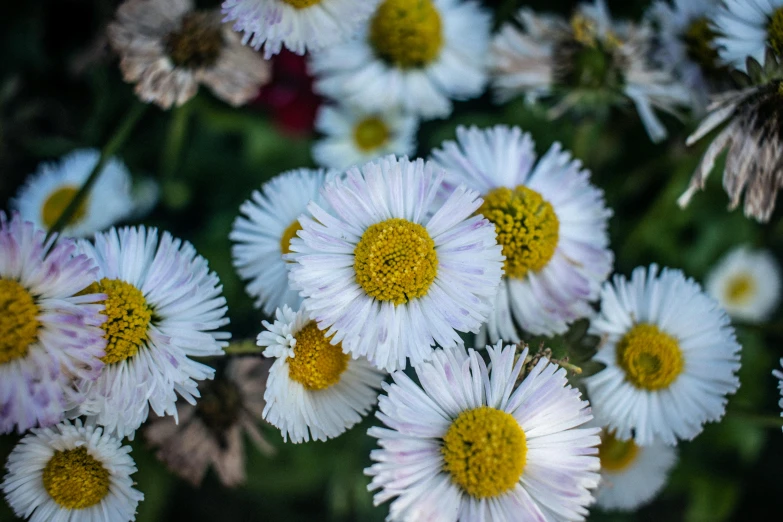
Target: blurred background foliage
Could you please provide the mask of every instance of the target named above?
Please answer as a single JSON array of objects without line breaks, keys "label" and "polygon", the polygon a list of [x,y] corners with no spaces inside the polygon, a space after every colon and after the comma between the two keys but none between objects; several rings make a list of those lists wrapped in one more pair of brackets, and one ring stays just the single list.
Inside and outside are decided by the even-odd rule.
[{"label": "blurred background foliage", "polygon": [[[168,113],[151,106],[120,154],[136,177],[151,176],[161,185],[161,201],[144,223],[163,228],[192,243],[222,278],[234,339],[256,337],[263,317],[255,311],[231,265],[228,232],[242,202],[267,179],[287,169],[311,165],[312,118],[320,100],[311,93],[302,59],[284,54],[275,60],[273,81],[249,107],[231,109],[202,89],[196,99]],[[675,205],[708,140],[688,149],[683,141],[696,122],[666,118],[671,137],[662,144],[651,144],[633,111],[616,111],[600,122],[592,119],[547,121],[542,110],[528,107],[520,100],[498,107],[486,96],[458,105],[450,118],[421,125],[418,154],[425,156],[445,139],[452,139],[457,125],[515,124],[532,133],[540,153],[558,140],[592,170],[594,183],[603,188],[613,213],[610,229],[618,273],[628,274],[636,266],[654,263],[679,268],[700,281],[722,253],[739,244],[769,247],[781,260],[783,223],[780,210],[764,227],[743,217],[740,211],[729,212],[718,174],[712,175],[705,193],[699,194],[684,212]],[[131,87],[122,81],[114,58],[106,48],[102,30],[113,15],[117,0],[30,0],[0,4],[0,204],[2,208],[40,161],[54,159],[78,147],[101,147],[136,100]],[[589,520],[710,522],[778,519],[783,461],[783,438],[778,417],[776,382],[770,373],[782,353],[783,319],[779,313],[764,327],[737,326],[742,349],[741,390],[731,399],[725,421],[711,425],[694,441],[680,445],[680,461],[663,493],[652,504],[631,515],[594,513]],[[363,471],[375,442],[364,434],[372,417],[336,440],[285,446],[275,429],[265,428],[278,453],[269,459],[248,445],[248,482],[236,490],[224,489],[212,474],[198,491],[170,474],[144,445],[142,436],[132,443],[139,472],[133,475],[145,497],[136,520],[143,522],[175,520],[208,521],[381,521],[388,506],[373,507]],[[500,24],[520,5],[566,13],[576,4],[565,1],[484,0]],[[571,336],[545,341],[559,353],[567,349],[575,362],[587,359],[590,343],[573,343],[585,326],[579,323]],[[642,0],[608,1],[614,15],[639,18],[649,3]],[[0,462],[4,462],[17,437],[0,436]],[[0,501],[0,521],[16,520],[6,504]]]}]

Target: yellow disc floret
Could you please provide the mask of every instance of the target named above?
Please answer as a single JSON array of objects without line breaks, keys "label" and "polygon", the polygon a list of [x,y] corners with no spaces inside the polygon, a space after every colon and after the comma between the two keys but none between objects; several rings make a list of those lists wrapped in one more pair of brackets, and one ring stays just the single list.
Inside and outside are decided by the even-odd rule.
[{"label": "yellow disc floret", "polygon": [[484,202],[476,213],[482,214],[495,225],[498,243],[502,246],[502,252],[505,257],[504,269],[507,277],[522,278],[530,271],[538,271],[544,268],[553,256],[557,248],[559,237],[559,221],[551,204],[543,199],[539,193],[521,184],[514,189],[503,187],[494,189],[484,197]]},{"label": "yellow disc floret", "polygon": [[601,435],[601,443],[599,447],[599,456],[602,470],[613,472],[618,472],[623,470],[633,463],[639,451],[639,447],[634,443],[633,439],[622,441],[615,438],[614,433],[610,433],[603,431]]},{"label": "yellow disc floret", "polygon": [[282,0],[283,2],[288,4],[292,6],[297,9],[302,9],[310,7],[320,3],[323,0]]},{"label": "yellow disc floret", "polygon": [[367,294],[381,301],[390,301],[397,305],[405,303],[412,299],[424,296],[437,275],[438,260],[434,242],[424,226],[400,218],[393,218],[372,225],[366,229],[354,252],[355,256],[354,266],[357,282]]},{"label": "yellow disc floret", "polygon": [[483,406],[475,409],[463,411],[452,423],[443,439],[442,453],[444,460],[444,469],[450,474],[452,481],[473,497],[478,498],[494,497],[510,490],[519,482],[525,467],[527,450],[525,433],[511,414],[494,408]]},{"label": "yellow disc floret", "polygon": [[289,367],[289,377],[293,380],[300,383],[308,390],[322,390],[338,383],[342,374],[348,367],[349,355],[342,352],[341,344],[331,345],[323,330],[319,330],[315,322],[311,321],[295,335],[294,357],[287,360]]},{"label": "yellow disc floret", "polygon": [[[79,188],[74,186],[64,186],[53,192],[45,201],[41,210],[41,218],[43,223],[47,229],[52,227],[63,213],[79,191]],[[69,222],[71,225],[77,223],[84,218],[86,211],[87,199],[83,199],[72,216]]]},{"label": "yellow disc floret", "polygon": [[37,318],[39,311],[34,299],[30,293],[17,281],[0,278],[0,364],[4,364],[27,355],[29,346],[37,341],[37,335],[40,324]]},{"label": "yellow disc floret", "polygon": [[371,21],[369,36],[370,43],[380,57],[393,65],[403,68],[418,68],[426,66],[437,59],[443,44],[443,38],[440,15],[432,0],[386,0],[382,2]]},{"label": "yellow disc floret", "polygon": [[645,323],[640,323],[631,328],[617,344],[617,364],[625,371],[626,379],[637,388],[652,391],[665,388],[672,384],[683,370],[684,364],[682,352],[676,339],[668,334],[659,330],[657,326]]},{"label": "yellow disc floret", "polygon": [[777,8],[769,19],[767,29],[769,46],[779,55],[783,52],[783,7]]},{"label": "yellow disc floret", "polygon": [[280,245],[281,251],[283,255],[288,254],[292,252],[290,248],[290,243],[293,238],[297,236],[298,231],[302,230],[302,227],[298,220],[294,220],[284,231],[280,241]]},{"label": "yellow disc floret", "polygon": [[95,283],[82,293],[104,293],[108,296],[105,302],[105,309],[102,313],[108,316],[107,320],[102,325],[107,341],[105,356],[101,359],[104,363],[109,364],[120,362],[134,356],[146,341],[149,327],[153,314],[152,310],[141,291],[134,286],[121,280],[104,278],[99,283]]},{"label": "yellow disc floret", "polygon": [[731,278],[726,286],[725,298],[728,303],[734,305],[740,305],[745,303],[755,295],[757,290],[756,282],[752,275],[747,273],[742,273]]},{"label": "yellow disc floret", "polygon": [[82,446],[77,448],[63,451],[56,451],[47,464],[43,472],[43,484],[45,489],[55,502],[64,508],[74,510],[88,508],[97,504],[109,494],[110,480],[109,471],[95,458],[88,453],[86,448]]},{"label": "yellow disc floret", "polygon": [[359,121],[354,130],[354,139],[356,144],[359,149],[365,152],[371,152],[385,145],[388,141],[391,135],[390,130],[386,123],[380,117],[372,116]]}]

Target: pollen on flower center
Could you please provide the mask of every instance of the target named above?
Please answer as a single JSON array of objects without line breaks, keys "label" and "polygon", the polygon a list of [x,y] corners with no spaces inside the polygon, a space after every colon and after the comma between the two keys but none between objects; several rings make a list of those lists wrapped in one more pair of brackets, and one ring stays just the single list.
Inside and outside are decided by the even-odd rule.
[{"label": "pollen on flower center", "polygon": [[538,192],[521,185],[513,189],[501,187],[491,190],[484,198],[484,202],[476,213],[483,215],[495,225],[498,243],[502,246],[502,252],[505,257],[504,268],[507,277],[522,278],[530,271],[537,271],[543,269],[554,255],[559,241],[559,221],[553,207]]},{"label": "pollen on flower center", "polygon": [[740,304],[745,302],[755,294],[756,290],[756,283],[753,277],[749,274],[739,274],[729,280],[726,289],[726,300],[731,304]]},{"label": "pollen on flower center", "polygon": [[707,72],[717,72],[720,68],[718,51],[714,48],[713,43],[718,34],[711,28],[707,17],[701,17],[692,21],[683,34],[682,38],[686,48],[686,52],[689,58],[700,65]]},{"label": "pollen on flower center", "polygon": [[393,218],[372,225],[366,229],[355,250],[354,268],[357,282],[367,294],[382,301],[390,301],[397,305],[405,303],[412,299],[424,296],[437,275],[438,260],[434,242],[424,226],[399,218]]},{"label": "pollen on flower center", "polygon": [[177,66],[189,68],[209,67],[217,61],[224,44],[221,32],[221,24],[209,13],[192,12],[185,15],[182,20],[180,28],[169,34],[165,39],[166,50],[173,63]]},{"label": "pollen on flower center", "polygon": [[4,364],[16,359],[26,356],[30,345],[36,342],[40,324],[37,318],[39,310],[32,295],[17,281],[0,278],[0,364]]},{"label": "pollen on flower center", "polygon": [[288,4],[292,6],[297,9],[302,9],[307,8],[320,3],[323,0],[282,0],[283,2]]},{"label": "pollen on flower center", "polygon": [[66,509],[84,509],[96,505],[109,493],[110,483],[110,475],[108,470],[96,459],[88,453],[86,447],[82,446],[77,448],[63,451],[56,451],[47,464],[43,472],[43,484],[45,489],[55,502]]},{"label": "pollen on flower center", "polygon": [[384,0],[378,8],[370,24],[369,40],[372,46],[380,57],[392,64],[402,68],[419,68],[428,65],[438,57],[443,44],[443,38],[440,14],[431,0]]},{"label": "pollen on flower center", "polygon": [[676,339],[669,335],[659,330],[657,326],[645,323],[640,323],[631,328],[620,341],[617,346],[617,364],[625,371],[626,379],[637,388],[652,391],[666,388],[675,381],[682,371],[684,366],[682,352]]},{"label": "pollen on flower center", "polygon": [[95,283],[82,293],[105,293],[107,297],[103,314],[109,316],[102,326],[107,340],[105,355],[101,360],[105,363],[110,364],[120,362],[134,356],[147,339],[148,330],[153,314],[141,291],[134,286],[121,280],[104,278],[99,283]]},{"label": "pollen on flower center", "polygon": [[478,498],[494,497],[510,490],[519,482],[525,468],[527,452],[526,435],[514,417],[508,413],[491,407],[483,406],[475,409],[463,411],[452,423],[443,439],[442,453],[444,460],[444,468],[451,476],[452,481],[473,497]]},{"label": "pollen on flower center", "polygon": [[616,439],[613,433],[602,431],[601,438],[601,443],[599,447],[599,457],[602,469],[607,471],[618,472],[623,470],[633,463],[639,451],[639,447],[635,443],[633,439],[623,441]]},{"label": "pollen on flower center", "polygon": [[295,220],[286,228],[281,237],[280,244],[280,248],[283,255],[291,253],[290,244],[291,240],[297,235],[298,231],[302,230],[302,227],[298,220]]},{"label": "pollen on flower center", "polygon": [[[43,223],[47,229],[52,227],[63,213],[79,191],[79,188],[74,186],[64,186],[59,188],[51,194],[46,199],[41,210],[41,218]],[[85,198],[78,206],[68,224],[78,223],[86,215],[87,199]]]},{"label": "pollen on flower center", "polygon": [[768,43],[778,55],[783,51],[783,7],[778,7],[770,17],[767,28],[768,38]]},{"label": "pollen on flower center", "polygon": [[356,126],[354,130],[354,139],[359,149],[365,152],[370,152],[379,148],[386,144],[390,137],[390,129],[382,119],[375,116],[371,116],[360,121]]},{"label": "pollen on flower center", "polygon": [[289,377],[293,380],[300,383],[307,389],[312,391],[325,389],[339,382],[341,376],[348,366],[349,355],[342,352],[341,344],[331,345],[323,330],[319,330],[315,322],[311,321],[295,335],[294,357],[288,359],[289,371]]}]

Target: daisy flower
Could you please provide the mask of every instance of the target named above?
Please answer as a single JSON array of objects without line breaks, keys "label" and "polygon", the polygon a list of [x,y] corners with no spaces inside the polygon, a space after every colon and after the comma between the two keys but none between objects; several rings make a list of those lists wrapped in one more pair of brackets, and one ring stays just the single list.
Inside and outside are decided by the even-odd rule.
[{"label": "daisy flower", "polygon": [[[772,375],[779,380],[778,384],[778,388],[780,392],[781,398],[779,402],[779,406],[783,411],[783,372],[777,370],[773,370]],[[781,366],[783,366],[783,357],[780,361]],[[783,412],[781,412],[781,417],[783,417]]]},{"label": "daisy flower", "polygon": [[510,522],[519,520],[570,521],[583,520],[593,499],[589,489],[597,486],[599,463],[597,456],[598,428],[578,428],[592,419],[587,401],[581,400],[579,391],[568,385],[565,370],[542,358],[520,384],[516,384],[527,355],[527,348],[515,360],[516,348],[499,344],[486,347],[491,365],[486,364],[477,351],[456,347],[437,351],[432,360],[416,367],[419,386],[401,370],[392,374],[393,384],[384,386],[385,395],[380,396],[378,417],[386,427],[371,427],[367,434],[378,439],[380,448],[371,452],[372,466],[364,471],[373,478],[369,490],[378,490],[374,498],[376,505],[393,498],[387,520],[472,521]]},{"label": "daisy flower", "polygon": [[67,238],[55,243],[45,240],[45,232],[15,214],[9,222],[5,213],[0,212],[0,434],[17,430],[20,434],[32,427],[54,425],[62,419],[66,411],[76,406],[81,398],[72,387],[73,378],[93,379],[100,373],[106,344],[101,327],[103,306],[91,304],[103,295],[77,295],[91,284],[97,272],[95,265],[85,255],[76,255],[76,244]]},{"label": "daisy flower", "polygon": [[97,380],[84,380],[78,384],[85,397],[79,413],[95,417],[96,422],[119,437],[133,437],[135,431],[147,418],[150,408],[159,416],[176,414],[177,394],[193,405],[198,394],[197,381],[212,378],[215,370],[192,358],[222,355],[230,334],[216,330],[228,324],[225,303],[217,275],[209,271],[206,260],[197,254],[193,246],[164,232],[160,239],[156,228],[117,228],[95,236],[94,244],[82,240],[80,247],[100,268],[91,288],[106,295],[105,308],[106,321],[102,326],[108,345],[102,361],[106,364]]},{"label": "daisy flower", "polygon": [[767,319],[776,308],[780,298],[781,278],[779,266],[771,252],[764,250],[753,251],[746,247],[741,247],[733,250],[724,256],[707,276],[705,285],[708,294],[714,298],[730,315],[738,319],[750,322],[761,322]]},{"label": "daisy flower", "polygon": [[287,270],[290,263],[284,260],[283,256],[290,253],[290,242],[302,228],[298,219],[306,211],[308,203],[312,200],[321,201],[319,191],[330,174],[323,170],[298,169],[282,173],[264,184],[259,191],[254,191],[250,200],[245,201],[240,208],[241,215],[235,219],[229,238],[233,241],[232,250],[233,265],[242,279],[249,280],[246,289],[247,293],[255,299],[255,306],[262,309],[267,316],[272,315],[277,308],[286,305],[298,308],[302,301],[298,293],[289,286]]},{"label": "daisy flower", "polygon": [[493,222],[505,257],[503,280],[487,325],[487,332],[492,342],[502,339],[517,342],[520,338],[515,322],[524,330],[535,335],[550,335],[564,332],[574,320],[592,315],[591,301],[597,300],[601,285],[612,271],[613,255],[608,246],[607,222],[612,212],[606,208],[602,191],[590,184],[588,171],[556,142],[536,165],[535,145],[530,135],[516,127],[496,126],[489,129],[457,127],[457,141],[447,141],[432,153],[435,161],[445,169],[450,187],[462,183],[482,194],[484,202],[477,212]]},{"label": "daisy flower", "polygon": [[462,341],[457,332],[476,332],[492,311],[491,304],[501,279],[503,257],[495,239],[495,225],[476,213],[482,202],[477,193],[460,186],[439,206],[432,205],[442,184],[445,173],[430,162],[390,156],[348,171],[345,178],[327,182],[321,193],[334,212],[329,212],[314,202],[307,207],[313,217],[299,217],[303,230],[292,240],[290,277],[305,298],[304,304],[320,329],[326,329],[333,344],[342,343],[343,350],[355,357],[365,356],[376,366],[390,371],[405,367],[407,358],[415,365],[431,357],[433,343],[448,347]]},{"label": "daisy flower", "polygon": [[[36,228],[48,230],[54,225],[78,192],[99,160],[100,152],[95,149],[80,149],[65,156],[58,162],[49,162],[40,164],[35,174],[30,177],[11,202],[12,209],[16,210],[24,220],[32,222]],[[67,237],[86,237],[108,228],[135,213],[137,205],[132,195],[130,173],[122,162],[112,157],[106,164],[90,192],[80,205],[71,220],[60,234]]]},{"label": "daisy flower", "polygon": [[476,97],[483,92],[487,77],[485,69],[486,55],[491,22],[489,13],[473,1],[451,0],[383,0],[368,23],[363,26],[359,38],[315,53],[311,60],[311,67],[316,77],[315,90],[342,103],[358,106],[370,113],[398,108],[424,119],[445,118],[452,112],[452,100],[463,100]]},{"label": "daisy flower", "polygon": [[689,104],[690,93],[667,72],[653,65],[648,58],[653,32],[648,25],[612,21],[604,0],[596,0],[594,4],[581,3],[569,21],[555,15],[539,15],[527,8],[520,9],[517,17],[522,29],[511,23],[505,24],[492,42],[490,59],[496,98],[502,102],[523,93],[530,102],[543,98],[555,98],[559,101],[549,114],[554,118],[572,109],[600,113],[613,105],[634,105],[650,138],[655,142],[666,138],[666,130],[654,112],[654,108],[672,113],[677,105]]},{"label": "daisy flower", "polygon": [[599,447],[599,456],[601,464],[601,482],[595,493],[597,506],[602,509],[612,511],[632,511],[650,502],[665,485],[669,474],[677,460],[676,448],[658,442],[648,446],[639,446],[631,439],[623,441],[616,438],[613,433],[603,430],[601,434],[601,443]]},{"label": "daisy flower", "polygon": [[748,56],[759,62],[763,60],[767,47],[779,54],[783,53],[783,0],[722,0],[712,19],[714,28],[720,34],[716,41],[722,61],[744,70]]},{"label": "daisy flower", "polygon": [[6,465],[7,474],[0,487],[15,514],[32,522],[67,522],[76,520],[94,522],[127,522],[135,520],[137,505],[145,496],[133,487],[134,483],[130,476],[138,470],[130,454],[131,446],[123,446],[120,440],[108,434],[101,428],[90,425],[84,426],[78,420],[72,424],[66,421],[52,428],[34,429],[22,439],[9,456]]},{"label": "daisy flower", "polygon": [[257,50],[264,45],[264,54],[267,59],[279,53],[283,46],[300,56],[308,50],[313,51],[337,44],[356,36],[362,24],[370,17],[380,0],[225,0],[221,7],[227,21],[234,21],[234,30],[244,32],[243,43],[248,43]]},{"label": "daisy flower", "polygon": [[601,313],[591,322],[590,333],[603,339],[594,360],[605,365],[605,369],[584,380],[597,422],[613,432],[619,440],[633,438],[638,445],[646,446],[658,442],[673,445],[680,439],[691,440],[702,431],[704,422],[717,421],[724,415],[727,396],[738,389],[739,352],[740,348],[727,315],[692,279],[686,279],[681,271],[664,268],[661,273],[655,264],[648,269],[641,267],[635,269],[629,282],[624,276],[615,276],[614,281],[604,285],[601,297]]},{"label": "daisy flower", "polygon": [[266,330],[259,334],[257,344],[265,348],[264,356],[277,358],[270,370],[264,397],[266,404],[263,413],[265,419],[280,429],[284,439],[296,443],[336,437],[359,422],[377,401],[377,392],[386,374],[374,368],[364,357],[352,358],[342,350],[340,343],[334,344],[332,339],[301,309],[295,313],[288,306],[277,310],[274,324],[262,322]]},{"label": "daisy flower", "polygon": [[315,124],[316,130],[326,136],[313,145],[313,157],[318,164],[337,169],[345,169],[351,166],[361,164],[387,154],[410,155],[416,151],[415,138],[419,123],[415,117],[396,110],[387,111],[382,113],[368,113],[364,111],[345,107],[322,105],[317,114]]},{"label": "daisy flower", "polygon": [[270,79],[270,67],[258,54],[242,45],[240,38],[227,24],[222,24],[219,11],[195,11],[192,0],[127,0],[118,7],[116,21],[110,24],[107,31],[110,44],[120,57],[120,68],[126,82],[135,83],[136,94],[146,103],[153,102],[165,110],[173,105],[180,106],[196,95],[200,83],[207,85],[216,96],[234,106],[243,105],[255,97],[260,87]]}]

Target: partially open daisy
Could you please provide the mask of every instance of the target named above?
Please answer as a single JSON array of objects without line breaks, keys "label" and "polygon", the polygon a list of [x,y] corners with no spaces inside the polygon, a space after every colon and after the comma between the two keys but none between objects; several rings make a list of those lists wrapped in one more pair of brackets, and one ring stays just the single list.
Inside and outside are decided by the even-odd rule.
[{"label": "partially open daisy", "polygon": [[133,487],[134,483],[130,476],[138,470],[130,454],[131,446],[123,446],[120,440],[108,434],[101,427],[85,426],[78,420],[73,423],[65,422],[52,428],[36,429],[24,437],[11,453],[6,464],[7,473],[0,487],[15,514],[32,522],[66,522],[71,521],[108,522],[127,522],[135,520],[137,505],[145,496]]},{"label": "partially open daisy", "polygon": [[256,96],[261,85],[270,79],[270,67],[258,54],[242,45],[240,38],[227,24],[223,24],[219,11],[194,11],[193,0],[126,0],[117,10],[117,20],[108,26],[109,43],[121,57],[120,65],[125,81],[136,84],[136,93],[142,101],[155,103],[165,109],[183,104],[195,95],[201,82],[207,85],[217,97],[235,106],[244,104]]},{"label": "partially open daisy", "polygon": [[720,34],[716,41],[720,54],[721,60],[739,69],[745,69],[746,60],[749,56],[760,62],[764,59],[766,49],[770,48],[779,54],[783,53],[783,0],[722,0],[712,19],[714,27]]},{"label": "partially open daisy", "polygon": [[665,485],[670,471],[677,462],[676,448],[658,442],[648,446],[639,446],[631,439],[623,441],[616,438],[613,433],[603,430],[601,434],[601,443],[599,447],[599,456],[601,464],[601,482],[595,493],[597,506],[602,509],[613,511],[631,511],[651,501]]},{"label": "partially open daisy", "polygon": [[342,106],[322,105],[316,117],[315,129],[326,136],[313,145],[313,157],[318,164],[327,167],[342,169],[367,162],[387,154],[410,155],[415,152],[415,137],[419,122],[415,117],[396,110],[381,112],[369,112]]},{"label": "partially open daisy", "polygon": [[243,43],[248,43],[257,50],[263,45],[266,59],[279,53],[283,46],[292,52],[302,55],[308,50],[312,51],[321,49],[355,37],[361,26],[370,16],[380,0],[223,0],[222,9],[226,21],[234,21],[234,30],[244,32]]},{"label": "partially open daisy", "polygon": [[[11,207],[19,212],[23,220],[32,222],[39,229],[48,230],[53,226],[82,186],[99,160],[100,152],[94,149],[81,149],[64,156],[59,162],[51,162],[42,163],[17,194],[16,198],[11,201]],[[125,165],[118,159],[112,158],[106,164],[87,197],[81,204],[72,218],[61,234],[70,237],[85,237],[108,228],[132,214],[136,206],[131,193],[131,177]]]},{"label": "partially open daisy", "polygon": [[600,287],[612,270],[613,255],[608,246],[607,222],[612,213],[605,205],[602,191],[589,183],[590,173],[556,142],[535,166],[536,156],[532,138],[517,127],[496,126],[488,129],[457,127],[457,142],[448,141],[432,152],[434,159],[445,169],[450,185],[464,184],[481,193],[485,201],[477,211],[494,224],[505,257],[503,281],[494,301],[494,311],[489,318],[487,331],[491,340],[520,341],[520,334],[514,322],[528,333],[549,335],[564,332],[570,323],[593,313],[590,303],[598,298]]},{"label": "partially open daisy", "polygon": [[364,472],[374,478],[368,488],[378,491],[374,498],[376,504],[398,497],[391,503],[389,521],[425,520],[443,522],[474,521],[512,522],[522,520],[570,521],[583,520],[593,496],[588,490],[598,484],[598,428],[578,428],[592,419],[587,401],[581,400],[579,391],[569,386],[564,370],[542,358],[518,386],[517,380],[524,365],[527,348],[515,360],[516,348],[499,344],[486,347],[491,365],[486,364],[477,351],[456,347],[437,351],[433,359],[416,368],[420,386],[400,370],[392,374],[394,384],[383,386],[387,396],[380,396],[378,417],[387,427],[372,427],[367,434],[379,439],[380,448],[370,453],[374,464]]},{"label": "partially open daisy", "polygon": [[492,42],[490,58],[496,96],[501,102],[521,94],[531,102],[543,98],[554,98],[558,103],[550,112],[551,117],[556,117],[572,109],[600,114],[613,105],[621,106],[633,103],[650,138],[656,142],[666,138],[666,130],[654,112],[654,108],[669,112],[690,101],[690,93],[664,69],[654,66],[648,59],[653,30],[647,25],[612,21],[604,0],[596,0],[594,4],[581,3],[569,21],[554,15],[539,15],[527,8],[521,9],[517,17],[522,29],[511,23],[505,24]]},{"label": "partially open daisy", "polygon": [[206,260],[197,254],[192,245],[174,238],[166,232],[159,238],[157,230],[141,227],[116,229],[95,236],[94,244],[82,240],[80,247],[97,264],[100,270],[89,289],[105,294],[106,321],[102,326],[108,345],[102,361],[106,364],[97,380],[84,380],[78,384],[86,397],[80,408],[82,414],[95,417],[96,422],[121,437],[133,437],[134,432],[147,418],[150,408],[159,416],[177,414],[176,403],[178,394],[193,405],[198,394],[197,381],[213,378],[214,369],[192,358],[222,355],[229,333],[216,331],[227,324],[225,301],[217,275],[209,270]]},{"label": "partially open daisy", "polygon": [[315,90],[340,102],[358,106],[369,112],[401,108],[405,111],[426,119],[447,117],[452,111],[452,100],[463,100],[481,95],[486,82],[485,61],[490,28],[490,15],[474,1],[450,0],[383,0],[357,39],[340,44],[313,55],[311,65],[316,77]]},{"label": "partially open daisy", "polygon": [[655,264],[648,269],[641,267],[635,269],[629,282],[624,276],[615,276],[613,283],[605,283],[601,296],[601,312],[591,323],[590,332],[603,339],[594,360],[605,365],[604,369],[584,380],[597,422],[611,431],[621,440],[634,439],[637,444],[645,446],[658,442],[673,445],[680,439],[691,440],[702,431],[704,422],[718,421],[724,414],[728,394],[734,393],[739,386],[738,372],[740,346],[737,342],[727,314],[691,279],[686,279],[681,271],[664,268],[661,273]]},{"label": "partially open daisy", "polygon": [[240,276],[248,281],[246,292],[255,299],[255,306],[262,309],[266,315],[271,316],[277,308],[287,305],[298,309],[303,299],[289,285],[287,270],[289,263],[283,259],[284,255],[291,253],[290,242],[302,228],[297,218],[306,212],[310,200],[321,201],[319,192],[327,177],[327,172],[322,170],[298,169],[282,173],[264,184],[259,191],[254,191],[250,200],[245,201],[240,208],[241,215],[235,219],[229,238],[234,242],[232,249],[233,264]]},{"label": "partially open daisy", "polygon": [[290,276],[305,298],[304,304],[321,329],[326,329],[333,344],[342,343],[344,351],[356,357],[365,356],[376,366],[390,371],[405,367],[407,358],[414,365],[431,358],[433,343],[448,347],[461,341],[458,332],[476,332],[492,311],[492,302],[501,279],[503,258],[496,242],[494,224],[475,213],[482,202],[477,193],[460,185],[439,208],[433,202],[442,184],[444,172],[433,163],[390,156],[348,171],[345,178],[328,182],[322,190],[323,197],[333,210],[329,212],[314,202],[307,206],[313,217],[300,217],[302,231],[292,241],[290,259],[296,261],[290,268]]},{"label": "partially open daisy", "polygon": [[75,296],[94,280],[97,270],[93,262],[84,255],[76,255],[76,246],[71,240],[62,239],[52,247],[52,241],[45,241],[45,232],[15,215],[9,222],[4,212],[0,212],[0,433],[9,433],[15,429],[21,433],[32,427],[53,425],[62,419],[66,411],[78,405],[81,396],[72,388],[72,379],[93,379],[99,374],[106,345],[101,327],[103,306],[93,304],[101,295]]},{"label": "partially open daisy", "polygon": [[377,393],[386,375],[372,366],[364,357],[352,358],[344,352],[340,344],[332,344],[331,336],[319,328],[303,309],[296,312],[286,306],[277,310],[274,323],[263,322],[265,330],[258,335],[258,345],[264,347],[264,356],[277,358],[270,370],[265,395],[266,404],[263,414],[265,419],[280,429],[284,439],[295,443],[336,437],[359,422],[377,401]]},{"label": "partially open daisy", "polygon": [[766,320],[775,309],[780,299],[781,285],[780,269],[771,252],[764,250],[753,251],[746,247],[739,247],[726,254],[708,274],[705,285],[707,291],[732,317],[749,322],[760,322]]}]

